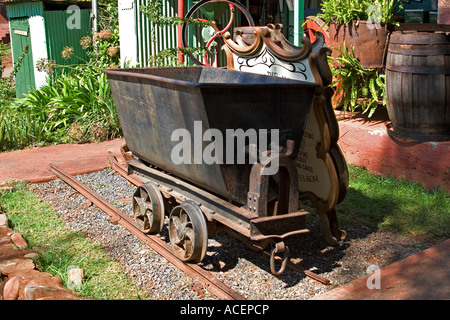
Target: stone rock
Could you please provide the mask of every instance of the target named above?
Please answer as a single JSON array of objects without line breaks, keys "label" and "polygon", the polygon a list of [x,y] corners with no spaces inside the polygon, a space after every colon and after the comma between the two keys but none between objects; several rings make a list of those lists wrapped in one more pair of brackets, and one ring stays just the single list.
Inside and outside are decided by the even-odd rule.
[{"label": "stone rock", "polygon": [[0,273],[1,273],[5,275],[10,275],[11,273],[15,273],[26,272],[34,269],[35,268],[35,264],[34,263],[31,259],[23,258],[15,258],[11,259],[4,259],[0,260]]},{"label": "stone rock", "polygon": [[1,213],[0,214],[0,226],[7,226],[8,220],[5,214]]},{"label": "stone rock", "polygon": [[2,237],[7,236],[10,231],[11,233],[11,229],[5,225],[0,225],[0,237]]},{"label": "stone rock", "polygon": [[11,236],[11,240],[15,245],[21,249],[27,248],[28,246],[25,240],[22,235],[23,234],[17,233],[13,233]]},{"label": "stone rock", "polygon": [[39,253],[35,252],[32,252],[25,254],[24,257],[27,258],[34,260],[40,259],[38,258],[40,257]]},{"label": "stone rock", "polygon": [[9,279],[5,284],[3,290],[3,299],[6,300],[17,300],[19,296],[20,281],[24,280],[24,276],[18,275]]},{"label": "stone rock", "polygon": [[25,300],[80,300],[77,296],[73,294],[69,291],[64,289],[55,288],[46,286],[27,285],[24,290],[24,294]]},{"label": "stone rock", "polygon": [[9,237],[0,237],[0,245],[5,244],[11,244],[11,239],[10,241]]},{"label": "stone rock", "polygon": [[[6,240],[5,242],[5,238],[0,238],[0,266],[2,263],[2,261],[6,259],[9,260],[16,258],[27,258],[29,254],[35,253],[35,251],[26,249],[22,250],[18,249],[15,245],[13,245],[9,238],[10,237],[6,237],[7,242]],[[28,257],[32,258],[32,255]]]},{"label": "stone rock", "polygon": [[24,285],[23,288],[27,285],[44,286],[48,286],[50,287],[63,289],[63,285],[61,280],[57,277],[49,273],[44,272],[40,272],[36,270],[31,270],[33,271],[26,274],[23,274],[25,278],[26,282],[26,284],[24,281]]},{"label": "stone rock", "polygon": [[79,288],[81,285],[84,278],[84,270],[80,268],[76,267],[71,267],[73,268],[70,268],[67,275],[68,275],[68,288],[70,289],[75,288]]},{"label": "stone rock", "polygon": [[[13,283],[7,285],[12,289],[10,297],[16,298],[16,300],[24,300],[29,299],[36,300],[44,297],[51,296],[54,301],[56,299],[61,300],[74,299],[74,294],[64,288],[60,279],[57,277],[51,274],[34,270],[29,270],[31,271],[11,275],[9,282],[14,279]],[[33,287],[38,287],[53,288],[54,290],[43,290],[38,292],[32,291],[35,289],[29,289],[27,294],[25,289],[30,286]],[[18,285],[18,294],[12,295],[17,291],[12,291]],[[41,291],[46,291],[45,294]]]}]

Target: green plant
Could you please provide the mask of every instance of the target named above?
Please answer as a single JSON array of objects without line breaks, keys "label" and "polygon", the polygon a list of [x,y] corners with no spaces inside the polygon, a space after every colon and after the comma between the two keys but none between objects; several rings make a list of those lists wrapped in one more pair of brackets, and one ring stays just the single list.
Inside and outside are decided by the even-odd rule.
[{"label": "green plant", "polygon": [[39,144],[39,142],[48,140],[46,133],[42,130],[43,124],[40,119],[37,119],[27,112],[20,113],[13,110],[8,106],[4,106],[1,111],[0,120],[0,152],[21,149],[30,145]]},{"label": "green plant", "polygon": [[347,48],[344,42],[343,48],[338,50],[340,54],[337,58],[329,57],[334,80],[333,85],[337,87],[334,97],[333,105],[342,105],[344,111],[348,110],[352,112],[360,108],[364,113],[368,112],[368,116],[371,117],[380,103],[384,106],[386,105],[385,82],[385,78],[384,69],[380,68],[371,69],[362,67],[359,61],[355,56],[353,47]]},{"label": "green plant", "polygon": [[399,24],[394,19],[393,13],[396,2],[395,0],[338,0],[340,1],[332,0],[322,0],[321,7],[322,12],[316,16],[322,19],[327,23],[334,22],[336,23],[349,24],[356,20],[371,20],[375,22],[393,24]]},{"label": "green plant", "polygon": [[[29,45],[27,44],[23,50],[17,61],[14,65],[13,70],[7,78],[0,77],[0,107],[6,105],[14,98],[16,94],[14,78],[20,68],[22,62],[29,50]],[[2,49],[0,52],[0,62],[2,61],[3,57],[8,51],[2,43]],[[0,66],[0,76],[3,74],[4,68],[3,66]]]},{"label": "green plant", "polygon": [[43,137],[49,142],[50,138],[61,142],[74,141],[79,142],[100,141],[121,136],[121,131],[107,77],[102,71],[104,66],[95,61],[91,61],[85,64],[73,66],[63,66],[67,68],[61,76],[48,77],[46,85],[34,91],[30,92],[22,98],[16,100],[10,108],[15,109],[17,113],[28,113],[38,122],[42,124]]},{"label": "green plant", "polygon": [[40,122],[27,112],[17,112],[11,107],[11,103],[14,101],[16,93],[15,90],[14,77],[18,71],[21,65],[23,60],[28,52],[28,44],[19,57],[9,77],[0,79],[0,152],[15,149],[20,149],[42,139],[43,135]]},{"label": "green plant", "polygon": [[107,67],[118,67],[120,63],[119,26],[118,25],[118,6],[117,1],[107,1],[103,0],[102,2],[107,2],[104,6],[99,7],[98,16],[99,16],[98,23],[98,27],[100,31],[96,32],[91,35],[87,35],[81,38],[80,43],[83,49],[87,50],[87,54],[89,58],[90,62],[95,62],[97,65]]}]

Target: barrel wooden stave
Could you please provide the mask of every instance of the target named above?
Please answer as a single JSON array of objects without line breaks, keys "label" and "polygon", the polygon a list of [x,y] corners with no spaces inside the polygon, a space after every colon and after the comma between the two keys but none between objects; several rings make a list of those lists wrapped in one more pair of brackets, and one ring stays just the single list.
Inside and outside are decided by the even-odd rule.
[{"label": "barrel wooden stave", "polygon": [[444,33],[409,33],[394,32],[392,36],[388,51],[386,67],[386,84],[388,113],[393,125],[394,129],[400,133],[425,135],[450,135],[450,43]]}]

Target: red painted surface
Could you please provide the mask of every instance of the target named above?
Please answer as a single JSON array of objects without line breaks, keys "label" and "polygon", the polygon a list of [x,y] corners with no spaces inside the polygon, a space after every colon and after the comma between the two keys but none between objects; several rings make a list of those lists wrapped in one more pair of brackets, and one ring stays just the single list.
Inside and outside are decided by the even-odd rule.
[{"label": "red painted surface", "polygon": [[[184,4],[184,0],[178,0],[178,17],[180,18],[184,18],[185,13]],[[178,47],[181,48],[183,47],[182,40],[182,26],[180,23],[177,28],[178,28]],[[185,62],[184,61],[184,57],[182,53],[178,51],[178,55],[177,55],[180,62],[181,63]]]},{"label": "red painted surface", "polygon": [[[327,292],[314,298],[318,300],[430,300],[446,300],[450,298],[450,270],[448,266],[450,262],[450,239],[445,242],[395,263],[380,270],[378,275],[372,274],[358,279],[348,284],[333,290]],[[374,277],[379,275],[379,288],[373,286],[371,290],[367,285],[368,280],[371,287],[375,282]]]},{"label": "red painted surface", "polygon": [[4,4],[0,3],[0,40],[4,43],[8,43],[10,42],[10,38],[9,21],[7,20],[6,7]]},{"label": "red painted surface", "polygon": [[[430,190],[437,186],[450,192],[450,141],[444,142],[432,142],[420,143],[413,141],[395,139],[386,134],[386,121],[373,118],[369,121],[363,117],[354,116],[353,119],[339,120],[340,134],[339,144],[348,163],[366,167],[370,172],[388,175],[392,175],[400,179],[419,183]],[[27,179],[33,181],[55,177],[46,169],[52,161],[57,165],[62,164],[74,172],[100,170],[107,165],[107,155],[108,149],[120,154],[119,148],[123,142],[122,138],[111,141],[95,144],[67,144],[0,154],[0,183],[8,179]]]},{"label": "red painted surface", "polygon": [[442,142],[428,142],[420,143],[416,141],[397,139],[387,135],[386,120],[369,119],[356,115],[353,119],[339,120],[340,134],[339,142],[348,163],[366,167],[369,171],[386,175],[391,175],[397,178],[412,182],[416,182],[429,189],[437,187],[450,192],[450,141]]},{"label": "red painted surface", "polygon": [[88,172],[100,171],[109,166],[108,159],[108,151],[111,151],[115,156],[120,156],[120,147],[125,140],[119,139],[100,143],[84,144],[69,144],[30,149],[14,152],[4,153],[0,153],[0,185],[4,185],[6,180],[27,180],[31,182],[42,182],[51,181],[57,177],[49,171],[49,165],[54,164],[70,174],[75,175]]}]

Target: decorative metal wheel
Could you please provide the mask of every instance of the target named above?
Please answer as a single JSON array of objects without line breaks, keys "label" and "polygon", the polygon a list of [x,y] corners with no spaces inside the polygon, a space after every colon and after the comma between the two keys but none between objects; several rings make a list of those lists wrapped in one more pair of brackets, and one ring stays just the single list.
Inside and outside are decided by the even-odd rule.
[{"label": "decorative metal wheel", "polygon": [[208,235],[207,227],[205,219],[201,210],[193,201],[188,200],[176,207],[171,211],[169,221],[169,238],[174,251],[180,260],[184,261],[199,262],[203,259],[207,251]]},{"label": "decorative metal wheel", "polygon": [[[187,53],[190,59],[197,65],[205,65],[209,66],[220,67],[219,58],[222,39],[223,34],[228,31],[232,34],[233,26],[255,26],[252,16],[247,10],[245,6],[238,1],[234,0],[203,0],[196,3],[188,12],[185,17],[187,21],[182,24],[182,42],[184,48],[201,47],[207,49],[203,57],[196,57],[192,52],[188,51]],[[195,22],[189,22],[190,19]]]},{"label": "decorative metal wheel", "polygon": [[151,182],[149,182],[144,185],[138,187],[133,196],[133,207],[134,219],[139,229],[144,233],[158,233],[161,231],[164,221],[164,202],[161,193],[155,184]]}]

